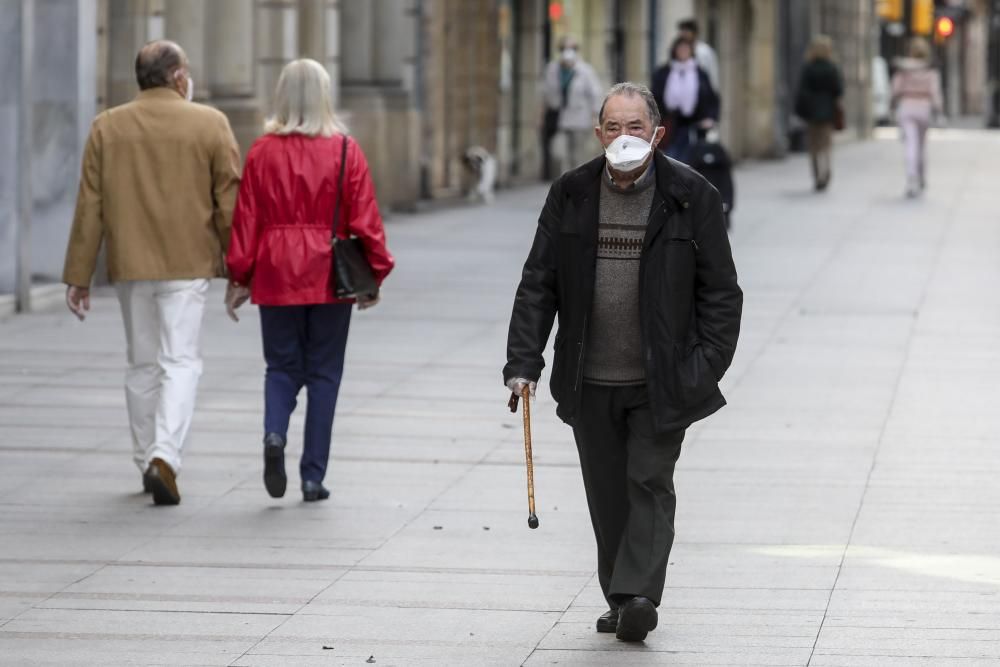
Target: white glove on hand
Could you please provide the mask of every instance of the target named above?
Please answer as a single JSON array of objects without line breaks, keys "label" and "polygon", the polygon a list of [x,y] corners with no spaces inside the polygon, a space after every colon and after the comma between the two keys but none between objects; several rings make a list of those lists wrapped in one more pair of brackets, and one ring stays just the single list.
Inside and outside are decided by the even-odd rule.
[{"label": "white glove on hand", "polygon": [[533,399],[535,397],[536,383],[525,378],[516,377],[509,380],[506,384],[507,388],[513,393],[520,397],[523,393],[523,386],[529,386],[530,395]]}]

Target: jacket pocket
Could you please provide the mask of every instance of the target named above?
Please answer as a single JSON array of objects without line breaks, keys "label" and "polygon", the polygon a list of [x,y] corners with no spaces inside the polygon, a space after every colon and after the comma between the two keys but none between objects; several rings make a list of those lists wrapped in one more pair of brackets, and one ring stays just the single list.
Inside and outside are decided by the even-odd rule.
[{"label": "jacket pocket", "polygon": [[717,373],[707,358],[704,347],[699,342],[694,342],[685,349],[679,347],[675,349],[676,366],[674,375],[679,399],[684,406],[694,406],[703,402],[718,386]]}]

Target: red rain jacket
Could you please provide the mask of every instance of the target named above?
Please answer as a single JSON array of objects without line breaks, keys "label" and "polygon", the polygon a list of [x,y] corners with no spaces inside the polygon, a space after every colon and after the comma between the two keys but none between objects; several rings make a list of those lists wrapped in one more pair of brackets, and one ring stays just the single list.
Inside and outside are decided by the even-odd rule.
[{"label": "red rain jacket", "polygon": [[234,213],[227,263],[231,280],[242,285],[250,285],[252,302],[272,306],[351,302],[335,299],[331,285],[332,253],[330,242],[335,201],[341,197],[339,237],[357,236],[363,241],[367,258],[380,285],[393,268],[394,260],[386,246],[384,230],[366,160],[356,140],[349,141],[343,191],[338,193],[338,181],[344,136],[312,137],[294,134],[285,136],[265,135],[257,140],[248,153]]}]

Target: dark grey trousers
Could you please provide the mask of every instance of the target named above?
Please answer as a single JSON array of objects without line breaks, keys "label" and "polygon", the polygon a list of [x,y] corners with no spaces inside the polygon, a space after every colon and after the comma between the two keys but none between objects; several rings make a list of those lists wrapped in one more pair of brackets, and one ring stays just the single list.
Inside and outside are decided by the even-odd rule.
[{"label": "dark grey trousers", "polygon": [[606,386],[584,383],[582,403],[574,433],[579,453],[588,503],[598,549],[598,575],[602,590],[611,607],[633,596],[645,596],[658,605],[661,600],[669,554],[673,543],[676,502],[673,474],[685,434],[684,430],[662,433],[654,430],[646,386]]}]

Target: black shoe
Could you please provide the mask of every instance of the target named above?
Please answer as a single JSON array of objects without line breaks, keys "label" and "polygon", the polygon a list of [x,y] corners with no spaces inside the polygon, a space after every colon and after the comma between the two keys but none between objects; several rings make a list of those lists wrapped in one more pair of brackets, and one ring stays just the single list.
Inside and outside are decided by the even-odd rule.
[{"label": "black shoe", "polygon": [[598,633],[616,633],[619,617],[618,609],[610,609],[598,618],[596,624],[596,629]]},{"label": "black shoe", "polygon": [[285,440],[280,434],[270,433],[264,437],[264,471],[263,475],[265,487],[271,497],[280,498],[285,494],[287,483],[284,461]]},{"label": "black shoe", "polygon": [[303,499],[308,502],[328,499],[330,494],[329,490],[325,488],[321,482],[307,480],[302,482],[302,487]]},{"label": "black shoe", "polygon": [[619,607],[619,617],[615,636],[620,640],[628,642],[636,642],[643,641],[649,632],[656,628],[658,619],[656,608],[652,601],[644,597],[633,597]]},{"label": "black shoe", "polygon": [[152,493],[152,483],[148,473],[144,472],[142,476],[142,481],[143,493],[146,494]]}]

